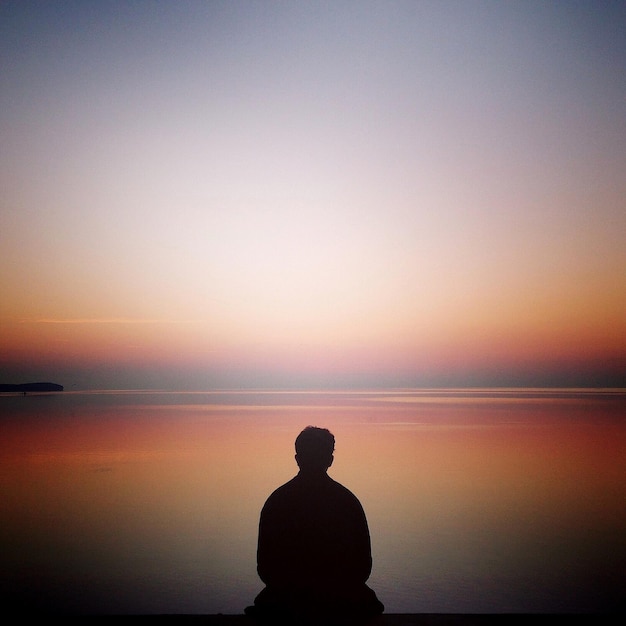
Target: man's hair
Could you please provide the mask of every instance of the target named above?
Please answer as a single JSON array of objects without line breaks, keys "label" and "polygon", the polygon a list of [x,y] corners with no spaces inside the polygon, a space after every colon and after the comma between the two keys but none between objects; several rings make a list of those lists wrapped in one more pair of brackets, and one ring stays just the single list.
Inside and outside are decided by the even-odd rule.
[{"label": "man's hair", "polygon": [[335,440],[334,436],[328,429],[311,426],[307,426],[296,438],[295,445],[296,453],[298,457],[300,467],[327,469],[332,461],[332,457],[335,445]]}]

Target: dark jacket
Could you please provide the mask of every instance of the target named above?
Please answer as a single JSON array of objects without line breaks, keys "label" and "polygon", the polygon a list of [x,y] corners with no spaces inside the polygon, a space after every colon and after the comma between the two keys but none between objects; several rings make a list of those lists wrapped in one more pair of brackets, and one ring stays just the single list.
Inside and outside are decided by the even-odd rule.
[{"label": "dark jacket", "polygon": [[260,518],[257,557],[258,575],[267,586],[282,590],[326,589],[334,593],[364,585],[371,572],[372,564],[370,537],[365,514],[359,500],[347,489],[324,473],[309,474],[301,473],[273,492],[263,507]]}]

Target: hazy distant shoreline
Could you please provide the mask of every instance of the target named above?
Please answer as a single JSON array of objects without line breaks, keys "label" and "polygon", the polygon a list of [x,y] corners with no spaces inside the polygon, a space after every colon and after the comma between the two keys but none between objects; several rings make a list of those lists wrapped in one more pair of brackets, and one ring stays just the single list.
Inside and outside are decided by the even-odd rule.
[{"label": "hazy distant shoreline", "polygon": [[10,384],[0,384],[0,392],[40,392],[59,391],[63,391],[64,387],[59,384],[48,382],[38,382],[34,383]]}]

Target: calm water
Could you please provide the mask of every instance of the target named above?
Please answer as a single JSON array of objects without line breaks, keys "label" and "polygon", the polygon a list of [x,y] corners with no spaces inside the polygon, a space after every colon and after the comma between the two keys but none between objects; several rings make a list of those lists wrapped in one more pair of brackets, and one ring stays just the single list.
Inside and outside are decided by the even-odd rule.
[{"label": "calm water", "polygon": [[292,441],[304,425],[330,427],[337,439],[335,462],[329,473],[359,496],[368,516],[373,547],[374,567],[370,582],[389,612],[567,612],[624,610],[623,574],[626,570],[626,391],[409,391],[377,393],[204,393],[94,392],[0,397],[1,580],[3,598],[48,610],[97,613],[240,613],[262,587],[254,568],[259,509],[270,492],[296,474]]}]

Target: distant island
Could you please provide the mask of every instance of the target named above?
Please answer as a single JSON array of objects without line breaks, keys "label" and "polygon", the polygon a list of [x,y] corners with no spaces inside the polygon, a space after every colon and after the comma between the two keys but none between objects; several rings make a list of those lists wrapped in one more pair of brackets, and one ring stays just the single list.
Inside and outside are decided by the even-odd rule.
[{"label": "distant island", "polygon": [[58,384],[47,382],[37,382],[33,383],[13,384],[0,384],[0,392],[16,392],[20,393],[33,392],[52,392],[63,391],[64,387]]}]

